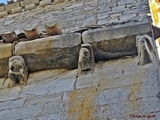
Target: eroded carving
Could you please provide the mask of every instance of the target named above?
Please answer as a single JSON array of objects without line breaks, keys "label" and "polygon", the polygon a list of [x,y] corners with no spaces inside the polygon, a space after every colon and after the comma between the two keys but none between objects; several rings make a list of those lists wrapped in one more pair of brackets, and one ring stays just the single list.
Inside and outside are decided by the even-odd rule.
[{"label": "eroded carving", "polygon": [[11,81],[12,83],[8,86],[12,87],[16,85],[16,84],[20,84],[21,87],[25,86],[26,85],[27,85],[28,74],[28,70],[24,59],[22,56],[12,56],[9,60],[9,68],[8,77]]},{"label": "eroded carving", "polygon": [[51,26],[45,25],[46,33],[49,35],[57,35],[62,34],[62,32],[60,28],[60,26],[57,22],[55,25]]},{"label": "eroded carving", "polygon": [[27,38],[27,39],[31,40],[39,38],[40,34],[38,30],[38,27],[36,27],[30,30],[24,30],[25,34],[25,35]]},{"label": "eroded carving", "polygon": [[19,39],[16,33],[13,31],[13,32],[5,34],[1,34],[2,38],[5,44],[6,43],[13,43],[13,42],[18,40]]},{"label": "eroded carving", "polygon": [[85,71],[93,71],[94,63],[94,59],[93,52],[92,48],[90,44],[82,44],[81,48],[79,52],[79,56],[78,67],[79,71],[82,71],[80,72]]},{"label": "eroded carving", "polygon": [[140,35],[136,37],[136,43],[138,54],[139,61],[138,64],[141,65],[142,65],[152,62],[156,65],[157,64],[157,60],[156,55],[155,47],[154,45],[151,37],[147,35],[144,35],[140,36]]}]

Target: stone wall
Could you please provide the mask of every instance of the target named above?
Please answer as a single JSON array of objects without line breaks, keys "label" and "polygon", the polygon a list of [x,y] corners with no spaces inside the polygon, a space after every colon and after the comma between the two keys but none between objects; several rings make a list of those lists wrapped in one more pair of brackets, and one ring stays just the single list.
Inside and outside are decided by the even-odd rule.
[{"label": "stone wall", "polygon": [[[105,49],[110,52],[120,52],[135,51],[122,58],[111,60],[104,62],[99,62],[95,64],[93,73],[85,74],[79,74],[78,69],[71,70],[65,69],[59,69],[47,70],[31,73],[29,74],[28,85],[22,89],[18,86],[11,88],[7,88],[10,79],[6,80],[3,87],[4,78],[0,78],[1,91],[0,94],[0,118],[8,120],[17,120],[21,119],[26,120],[44,119],[67,120],[127,120],[134,120],[137,115],[145,119],[154,119],[158,120],[160,118],[159,105],[160,101],[157,96],[159,92],[159,72],[156,66],[152,63],[140,66],[138,64],[137,50],[135,44],[135,35],[150,33],[151,29],[149,23],[144,22],[129,26],[124,26],[116,28],[104,28],[85,31],[82,35],[78,33],[62,35],[39,39],[27,42],[18,43],[15,50],[16,54],[24,56],[27,61],[28,65],[33,65],[28,68],[34,70],[43,68],[50,69],[51,65],[58,63],[53,60],[51,64],[48,61],[48,57],[53,53],[52,60],[58,54],[58,56],[68,53],[73,54],[72,51],[78,53],[80,48],[79,47],[81,39],[82,38],[83,43],[90,43],[94,47],[101,49]],[[70,64],[78,60],[78,55],[77,58],[69,59]],[[38,63],[37,61],[44,57],[46,58],[44,63]],[[5,50],[9,50],[10,45],[6,43]],[[1,57],[6,58],[10,56],[9,52],[7,55]],[[57,49],[61,53],[54,53]],[[28,46],[34,46],[29,49]],[[77,49],[73,49],[74,45]],[[109,50],[106,48],[111,47]],[[45,40],[45,44],[39,44],[44,43]]]},{"label": "stone wall", "polygon": [[[62,0],[57,0],[46,6],[42,7],[38,6],[36,8],[11,15],[11,14],[0,19],[0,29],[1,29],[0,33],[14,31],[18,32],[16,33],[23,32],[23,29],[25,29],[34,27],[38,25],[40,30],[43,31],[44,29],[44,25],[47,24],[54,24],[59,21],[61,27],[65,33],[67,32],[71,32],[76,31],[87,25],[87,26],[92,25],[100,25],[104,26],[113,25],[111,26],[127,23],[133,23],[148,20],[147,15],[149,12],[148,0],[134,0],[134,2],[129,0],[84,0],[57,2],[60,1],[64,1]],[[36,1],[40,1],[38,0],[32,0],[32,5]],[[21,3],[13,3],[16,4],[21,5]],[[22,2],[26,2],[29,0],[25,0]],[[16,6],[15,10],[18,7]],[[29,1],[28,4],[31,3]],[[10,9],[13,7],[9,7]]]},{"label": "stone wall", "polygon": [[152,120],[160,120],[160,106],[159,108],[160,100],[156,96],[159,91],[159,87],[157,75],[158,74],[153,64],[149,64],[142,66],[137,66],[137,57],[129,57],[127,58],[121,59],[104,62],[97,63],[94,70],[94,74],[82,75],[78,75],[77,69],[68,71],[64,69],[49,70],[30,74],[27,86],[22,89],[18,86],[13,88],[1,90],[0,95],[0,115],[1,119],[10,120],[17,120],[21,119],[26,120],[52,120],[50,119],[57,120],[107,120],[107,118],[110,120],[134,120],[135,118],[129,115],[143,115],[147,117],[141,117],[141,120],[150,118]]},{"label": "stone wall", "polygon": [[[22,55],[25,59],[29,67],[30,72],[27,86],[21,88],[17,85],[16,87],[8,88],[9,78],[4,83],[4,78],[0,78],[0,118],[4,120],[66,120],[129,120],[142,119],[159,120],[160,116],[159,84],[159,65],[152,63],[140,66],[138,64],[137,52],[135,39],[136,35],[147,34],[151,35],[151,30],[147,15],[149,9],[147,0],[137,0],[133,1],[127,0],[93,0],[63,1],[55,0],[50,4],[42,8],[38,3],[35,9],[33,3],[37,0],[32,0],[32,8],[34,9],[6,16],[0,19],[0,33],[8,32],[13,30],[19,33],[23,32],[23,29],[33,27],[38,25],[39,30],[44,31],[44,24],[52,24],[59,22],[65,34],[51,37],[37,39],[32,41],[22,42],[18,43],[15,47],[15,51],[16,55]],[[102,49],[105,51],[113,53],[120,52],[130,52],[118,59],[114,59],[103,62],[96,63],[94,67],[94,72],[85,75],[79,74],[77,67],[79,49],[82,43],[90,43],[94,49]],[[0,77],[2,77],[6,75],[8,71],[8,60],[12,55],[11,49],[12,45],[10,44],[0,44]],[[64,66],[60,65],[65,61],[69,62]],[[61,55],[66,55],[65,60],[61,59]],[[72,33],[78,30],[83,30],[79,33]],[[29,4],[26,3],[23,8]],[[86,26],[85,29],[81,27]]]}]

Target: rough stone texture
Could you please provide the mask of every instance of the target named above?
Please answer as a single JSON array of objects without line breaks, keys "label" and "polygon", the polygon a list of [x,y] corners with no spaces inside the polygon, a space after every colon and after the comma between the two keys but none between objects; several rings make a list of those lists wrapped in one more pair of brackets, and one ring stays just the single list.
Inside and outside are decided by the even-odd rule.
[{"label": "rough stone texture", "polygon": [[44,1],[40,1],[39,6],[42,6],[43,7],[47,5],[49,5],[53,2],[50,0],[42,0]]},{"label": "rough stone texture", "polygon": [[39,0],[23,0],[25,1],[21,1],[20,3],[22,7],[23,7],[32,3],[37,4],[39,4]]},{"label": "rough stone texture", "polygon": [[[28,85],[22,89],[18,86],[11,88],[7,88],[7,85],[10,79],[7,79],[3,87],[4,78],[0,78],[0,119],[5,120],[76,120],[132,120],[136,119],[140,120],[144,118],[133,118],[129,115],[142,115],[149,116],[154,115],[155,117],[149,119],[154,120],[160,120],[160,100],[156,96],[160,88],[159,83],[158,72],[153,64],[149,64],[141,66],[137,65],[138,60],[137,56],[120,59],[96,63],[94,69],[94,73],[85,75],[79,75],[77,69],[72,70],[60,69],[41,71],[29,74]],[[91,39],[84,38],[88,43],[96,43],[95,45],[108,51],[125,51],[135,49],[135,35],[146,33],[150,31],[149,25],[138,26],[139,22],[144,22],[149,19],[146,14],[149,12],[148,1],[146,0],[137,0],[133,1],[129,0],[74,0],[66,2],[70,0],[54,0],[53,4],[43,7],[38,7],[29,11],[11,15],[0,19],[0,34],[6,32],[15,30],[17,32],[21,33],[27,27],[33,27],[38,24],[40,31],[44,31],[44,25],[59,22],[64,33],[71,32],[79,30],[86,25],[102,25],[107,26],[107,28],[96,30],[91,30],[83,34],[83,37],[86,36]],[[56,68],[57,62],[65,62],[69,60],[70,66],[77,65],[78,57],[73,61],[71,57],[67,60],[61,61],[52,61],[48,56],[52,58],[63,53],[71,54],[79,52],[81,41],[81,34],[63,34],[65,35],[40,39],[16,44],[16,50],[17,54],[23,55],[29,64],[29,69],[35,71],[44,69],[44,62],[47,66],[47,68]],[[10,57],[11,53],[3,53],[0,46],[0,65],[8,65],[8,57]],[[31,2],[25,3],[24,7],[38,0],[25,0],[24,2]],[[8,66],[2,66],[0,69],[6,71],[5,76],[7,73]],[[4,45],[10,50],[10,45]],[[38,1],[35,6],[39,5],[39,0]],[[124,30],[124,26],[128,26]],[[128,33],[132,31],[132,35]],[[135,25],[135,28],[130,27]],[[145,117],[144,120],[149,118]]]},{"label": "rough stone texture", "polygon": [[4,119],[14,120],[17,119],[31,120],[36,119],[71,120],[113,120],[115,119],[120,120],[127,120],[132,119],[130,116],[131,114],[136,115],[143,115],[148,116],[154,115],[154,119],[158,120],[160,114],[159,113],[160,107],[159,109],[160,100],[155,96],[159,91],[159,87],[157,75],[157,71],[153,63],[142,66],[137,66],[138,57],[127,57],[129,58],[108,61],[106,62],[100,62],[95,65],[95,69],[93,74],[82,75],[78,75],[78,71],[77,69],[69,71],[65,69],[60,69],[43,71],[29,74],[28,85],[22,89],[18,86],[10,89],[7,88],[1,91],[0,98],[0,117]]},{"label": "rough stone texture", "polygon": [[0,6],[0,12],[2,12],[6,9],[5,8],[4,6]]},{"label": "rough stone texture", "polygon": [[[120,24],[129,23],[136,24],[134,23],[148,20],[147,13],[149,13],[148,0],[130,2],[130,1],[123,0],[119,1],[115,0],[105,0],[107,1],[101,0],[56,0],[48,5],[44,6],[43,8],[39,6],[40,2],[45,2],[45,0],[44,1],[34,0],[26,0],[20,2],[20,7],[24,9],[21,11],[25,11],[25,7],[29,5],[30,4],[36,4],[30,9],[26,9],[32,11],[28,12],[23,12],[19,14],[10,15],[4,19],[2,21],[0,28],[1,29],[0,33],[7,31],[19,30],[23,32],[22,30],[29,25],[32,29],[38,22],[38,26],[42,29],[45,24],[54,24],[58,21],[64,33],[73,32],[79,30],[83,27],[87,25],[105,25],[110,26],[115,25],[119,26]],[[11,19],[15,20],[12,24],[12,26],[3,24],[5,20],[9,20],[7,19]]]},{"label": "rough stone texture", "polygon": [[19,2],[15,3],[5,5],[5,10],[9,13],[11,13],[11,10],[15,8],[20,7],[20,6]]},{"label": "rough stone texture", "polygon": [[0,12],[0,18],[1,18],[8,15],[8,12],[6,11],[2,11],[4,12]]},{"label": "rough stone texture", "polygon": [[0,44],[0,77],[2,77],[6,75],[7,75],[8,71],[8,63],[9,57],[13,56],[12,55],[11,50],[11,44]]},{"label": "rough stone texture", "polygon": [[35,9],[36,7],[37,6],[33,3],[25,6],[25,11]]},{"label": "rough stone texture", "polygon": [[141,34],[149,33],[151,30],[150,25],[147,21],[146,23],[139,23],[132,25],[122,26],[117,28],[108,28],[110,27],[99,29],[85,31],[82,35],[83,44],[84,43],[88,43],[92,45],[93,49],[102,49],[103,51],[112,52],[129,52],[129,51],[134,53],[135,54],[137,53],[136,46],[135,42],[136,43],[135,39],[136,35]]},{"label": "rough stone texture", "polygon": [[48,37],[26,42],[22,42],[18,43],[15,47],[15,54],[18,55],[22,55],[25,59],[29,68],[29,71],[35,71],[48,69],[55,68],[66,68],[70,69],[73,68],[77,68],[78,64],[78,56],[80,48],[81,42],[81,34],[77,33],[73,34],[67,34]]},{"label": "rough stone texture", "polygon": [[16,7],[18,8],[15,8],[11,10],[11,14],[20,13],[22,12],[22,8],[20,7]]}]

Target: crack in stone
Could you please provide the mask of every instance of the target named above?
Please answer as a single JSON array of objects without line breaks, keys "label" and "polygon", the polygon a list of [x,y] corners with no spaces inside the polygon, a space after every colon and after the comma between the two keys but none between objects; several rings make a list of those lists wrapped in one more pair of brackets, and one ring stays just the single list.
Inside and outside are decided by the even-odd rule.
[{"label": "crack in stone", "polygon": [[74,85],[74,90],[76,90],[76,85],[78,78],[78,74],[77,72],[76,79]]}]

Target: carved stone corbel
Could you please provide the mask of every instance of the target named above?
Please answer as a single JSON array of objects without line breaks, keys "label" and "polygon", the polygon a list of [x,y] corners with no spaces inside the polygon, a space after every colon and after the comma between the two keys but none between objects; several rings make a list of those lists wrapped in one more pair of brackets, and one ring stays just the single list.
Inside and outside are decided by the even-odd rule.
[{"label": "carved stone corbel", "polygon": [[81,48],[79,52],[79,56],[78,67],[80,73],[87,73],[85,74],[89,73],[93,73],[94,69],[94,64],[95,64],[94,60],[94,56],[92,48],[93,47],[89,44],[83,44],[82,43]]},{"label": "carved stone corbel", "polygon": [[27,85],[28,74],[28,70],[24,59],[22,56],[12,56],[11,58],[10,56],[9,63],[9,68],[8,77],[10,80],[9,88],[10,87],[12,87],[16,85],[16,84],[20,84],[21,87],[25,86],[26,85]]},{"label": "carved stone corbel", "polygon": [[156,67],[158,63],[158,59],[155,57],[158,57],[156,53],[156,49],[153,43],[153,41],[151,37],[147,35],[141,35],[140,37],[140,35],[136,37],[136,43],[138,54],[138,58],[139,60],[138,65],[142,65],[152,62],[155,64]]}]

